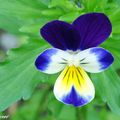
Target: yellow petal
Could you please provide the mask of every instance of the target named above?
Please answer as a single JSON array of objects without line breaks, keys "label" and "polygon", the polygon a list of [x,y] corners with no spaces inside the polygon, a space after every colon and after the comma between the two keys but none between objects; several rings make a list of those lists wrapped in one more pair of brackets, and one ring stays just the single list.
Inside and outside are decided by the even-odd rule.
[{"label": "yellow petal", "polygon": [[66,104],[71,104],[75,106],[82,106],[88,103],[94,98],[95,92],[94,87],[90,79],[87,74],[82,68],[73,66],[67,66],[60,75],[56,81],[54,88],[54,93],[57,99],[62,102]]}]

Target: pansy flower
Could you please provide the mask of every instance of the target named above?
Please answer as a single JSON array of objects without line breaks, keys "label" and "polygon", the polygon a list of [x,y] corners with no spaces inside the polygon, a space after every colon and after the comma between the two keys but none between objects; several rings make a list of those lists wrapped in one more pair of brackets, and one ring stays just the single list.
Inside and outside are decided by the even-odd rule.
[{"label": "pansy flower", "polygon": [[103,71],[106,69],[113,63],[114,59],[111,53],[103,48],[101,47],[96,47],[99,45],[107,39],[110,34],[112,30],[112,27],[110,21],[106,15],[102,13],[90,13],[79,16],[72,24],[67,23],[63,21],[55,20],[50,22],[46,24],[41,28],[40,32],[43,38],[55,48],[50,48],[46,50],[38,56],[35,62],[35,65],[37,69],[45,73],[50,74],[58,73],[58,72],[62,71],[58,78],[57,79],[54,86],[54,94],[57,100],[61,101],[65,104],[70,104],[74,106],[82,106],[88,103],[93,99],[95,95],[95,91],[94,86],[92,82],[86,72],[93,73],[98,73]]}]

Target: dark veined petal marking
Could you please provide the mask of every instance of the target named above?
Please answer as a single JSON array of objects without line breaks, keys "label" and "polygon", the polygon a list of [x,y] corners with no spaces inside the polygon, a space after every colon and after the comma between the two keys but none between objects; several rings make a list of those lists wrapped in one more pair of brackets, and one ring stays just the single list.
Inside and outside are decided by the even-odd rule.
[{"label": "dark veined petal marking", "polygon": [[75,59],[79,59],[81,60],[82,58],[82,61],[80,61],[80,66],[86,71],[92,73],[98,73],[104,71],[106,69],[113,63],[114,59],[113,55],[108,51],[103,48],[99,47],[92,47],[94,48],[90,48],[82,51],[77,54]]},{"label": "dark veined petal marking", "polygon": [[95,92],[94,87],[90,79],[85,71],[79,67],[71,66],[67,66],[64,70],[60,75],[56,81],[55,85],[54,86],[54,92],[55,96],[57,99],[65,104],[70,104],[77,107],[80,106],[82,106],[88,103],[94,98]]},{"label": "dark veined petal marking", "polygon": [[70,49],[68,50],[74,50],[74,51],[78,49],[80,44],[80,38],[79,33],[74,26],[65,22],[56,20],[51,22],[50,22],[43,26],[40,31],[43,38],[54,47],[57,48],[64,50]]},{"label": "dark veined petal marking", "polygon": [[49,49],[48,49],[41,53],[37,58],[35,62],[35,65],[37,69],[45,73],[52,74],[56,73],[62,70],[63,69],[64,69],[66,63],[65,62],[62,58],[64,58],[68,56],[69,57],[67,53],[59,49],[53,48]]},{"label": "dark veined petal marking", "polygon": [[106,40],[109,36],[112,30],[112,26],[109,19],[108,18],[105,14],[101,13],[87,13],[89,14],[85,14],[76,19],[73,23],[73,24],[78,30],[81,38],[80,49],[83,50],[88,48],[95,47],[99,45]]}]

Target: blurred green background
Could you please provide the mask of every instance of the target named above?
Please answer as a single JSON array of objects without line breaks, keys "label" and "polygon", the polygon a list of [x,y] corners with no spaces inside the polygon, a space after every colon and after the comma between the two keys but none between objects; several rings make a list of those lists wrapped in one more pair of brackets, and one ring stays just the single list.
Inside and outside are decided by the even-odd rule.
[{"label": "blurred green background", "polygon": [[[120,6],[120,0],[0,0],[0,119],[17,120],[120,120]],[[75,19],[82,14],[91,12],[101,12],[106,14],[110,19],[112,23],[112,33],[108,40],[101,45],[103,47],[111,52],[115,56],[115,61],[113,65],[107,70],[99,74],[89,74],[95,86],[96,92],[95,98],[92,102],[87,105],[82,107],[76,108],[72,106],[65,105],[57,101],[54,96],[52,91],[54,83],[58,75],[59,74],[51,75],[43,74],[36,70],[34,63],[35,59],[42,51],[51,46],[42,39],[39,33],[40,28],[49,21],[59,19],[71,23]]]}]

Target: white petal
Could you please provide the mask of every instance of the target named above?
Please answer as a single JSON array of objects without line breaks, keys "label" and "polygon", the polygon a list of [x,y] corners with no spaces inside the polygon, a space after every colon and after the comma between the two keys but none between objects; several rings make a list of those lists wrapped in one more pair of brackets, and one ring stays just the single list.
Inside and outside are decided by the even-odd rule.
[{"label": "white petal", "polygon": [[102,71],[106,69],[113,63],[114,59],[111,53],[104,49],[99,47],[93,47],[95,48],[90,48],[80,52],[75,56],[75,59],[79,59],[80,63],[80,66],[88,72],[95,73],[101,72]]},{"label": "white petal", "polygon": [[56,73],[62,70],[63,70],[66,65],[66,61],[69,57],[69,54],[66,52],[62,50],[54,48],[50,48],[52,49],[48,49],[44,51],[44,52],[40,54],[36,60],[35,65],[37,68],[39,70],[45,73],[51,74]]}]

